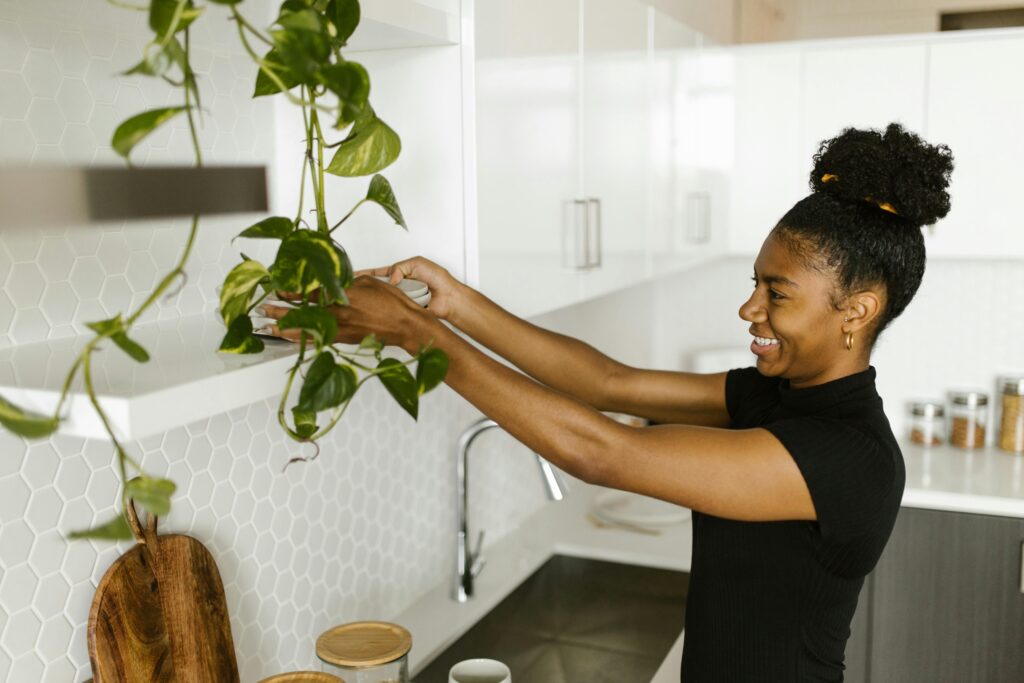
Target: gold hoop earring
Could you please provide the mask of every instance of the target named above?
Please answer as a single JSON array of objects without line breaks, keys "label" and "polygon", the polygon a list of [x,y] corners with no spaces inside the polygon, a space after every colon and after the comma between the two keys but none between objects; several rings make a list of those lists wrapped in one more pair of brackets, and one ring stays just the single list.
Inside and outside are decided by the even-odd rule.
[{"label": "gold hoop earring", "polygon": [[853,347],[853,333],[851,332],[846,335],[846,346],[847,350],[852,351]]}]

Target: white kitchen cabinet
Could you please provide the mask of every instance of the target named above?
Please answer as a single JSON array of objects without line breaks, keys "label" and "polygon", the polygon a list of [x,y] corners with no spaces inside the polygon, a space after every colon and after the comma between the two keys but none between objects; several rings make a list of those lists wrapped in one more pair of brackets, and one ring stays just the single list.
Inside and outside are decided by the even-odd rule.
[{"label": "white kitchen cabinet", "polygon": [[[484,0],[476,4],[476,127],[480,285],[483,292],[520,316],[534,315],[628,287],[658,274],[693,264],[693,252],[708,253],[710,223],[699,225],[696,249],[687,242],[685,182],[692,182],[700,199],[709,199],[694,161],[689,179],[678,166],[698,152],[700,141],[686,136],[703,115],[720,120],[719,113],[705,103],[732,100],[716,87],[700,90],[699,35],[679,25],[669,32],[667,21],[641,0],[532,0],[514,4]],[[652,265],[660,258],[666,267],[658,272]],[[708,145],[721,154],[721,145]]]},{"label": "white kitchen cabinet", "polygon": [[573,198],[580,197],[579,0],[525,0],[514,4],[495,0],[482,0],[475,5],[476,47],[476,128],[480,290],[516,314],[527,315],[568,305],[581,298],[579,271],[563,266],[563,234]]},{"label": "white kitchen cabinet", "polygon": [[729,232],[729,250],[736,254],[756,255],[764,239],[782,216],[793,204],[808,193],[810,158],[801,156],[802,134],[800,113],[801,87],[801,50],[791,45],[739,48],[735,55],[735,91],[736,103],[735,136],[735,169],[731,194],[732,223]]},{"label": "white kitchen cabinet", "polygon": [[951,179],[951,212],[935,226],[934,234],[925,233],[929,255],[956,257],[1024,257],[1024,233],[1015,220],[1019,195],[1019,160],[1024,153],[1024,82],[1020,75],[1020,67],[1024,62],[1024,30],[987,32],[984,38],[965,39],[958,37],[933,41],[929,62],[927,124],[929,142],[948,144],[953,154],[955,167]]}]

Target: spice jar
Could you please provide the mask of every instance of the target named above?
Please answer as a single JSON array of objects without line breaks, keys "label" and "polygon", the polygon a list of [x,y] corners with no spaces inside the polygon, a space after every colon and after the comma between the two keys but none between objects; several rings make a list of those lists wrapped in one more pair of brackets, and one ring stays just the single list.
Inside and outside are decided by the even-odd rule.
[{"label": "spice jar", "polygon": [[331,628],[320,635],[316,642],[316,654],[323,664],[321,669],[341,677],[347,683],[408,683],[408,671],[407,656],[412,644],[412,637],[408,630],[396,624],[376,621],[364,621],[345,624]]},{"label": "spice jar", "polygon": [[944,405],[937,401],[916,401],[909,404],[910,441],[916,444],[927,445],[937,445],[945,442],[945,412]]},{"label": "spice jar", "polygon": [[1024,452],[1024,410],[1021,405],[1024,401],[1024,377],[1006,377],[1001,380],[1000,392],[1001,396],[1001,413],[999,447],[1004,450],[1019,453]]},{"label": "spice jar", "polygon": [[988,395],[979,391],[964,390],[951,392],[950,397],[950,414],[951,420],[950,443],[961,448],[983,448],[986,441],[986,429],[988,414]]}]

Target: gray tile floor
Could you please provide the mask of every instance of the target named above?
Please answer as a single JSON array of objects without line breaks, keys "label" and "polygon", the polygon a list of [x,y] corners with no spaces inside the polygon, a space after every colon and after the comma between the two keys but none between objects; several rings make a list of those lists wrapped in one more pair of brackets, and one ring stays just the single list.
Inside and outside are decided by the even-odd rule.
[{"label": "gray tile floor", "polygon": [[483,656],[505,662],[512,671],[513,683],[623,683],[649,681],[682,630],[689,577],[686,573],[556,555],[415,677],[416,683],[447,683],[449,669],[459,661]]}]

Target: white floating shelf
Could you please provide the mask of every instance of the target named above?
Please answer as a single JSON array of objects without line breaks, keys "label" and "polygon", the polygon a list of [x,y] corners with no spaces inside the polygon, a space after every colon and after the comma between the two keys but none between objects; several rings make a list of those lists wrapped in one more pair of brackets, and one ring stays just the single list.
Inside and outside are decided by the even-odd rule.
[{"label": "white floating shelf", "polygon": [[[104,341],[92,357],[92,379],[100,403],[119,439],[132,440],[153,435],[283,393],[286,373],[294,361],[298,346],[288,341],[265,338],[265,349],[261,354],[236,355],[217,352],[225,330],[220,320],[212,313],[135,326],[130,336],[148,350],[152,359],[146,363],[136,363],[110,341]],[[16,346],[0,350],[0,395],[16,404],[43,414],[54,413],[66,374],[91,335]],[[110,440],[90,402],[79,370],[63,410],[65,417],[59,431],[64,434]]]},{"label": "white floating shelf", "polygon": [[347,51],[360,51],[454,45],[459,43],[459,17],[412,0],[373,0],[361,3],[361,21],[348,42]]}]

